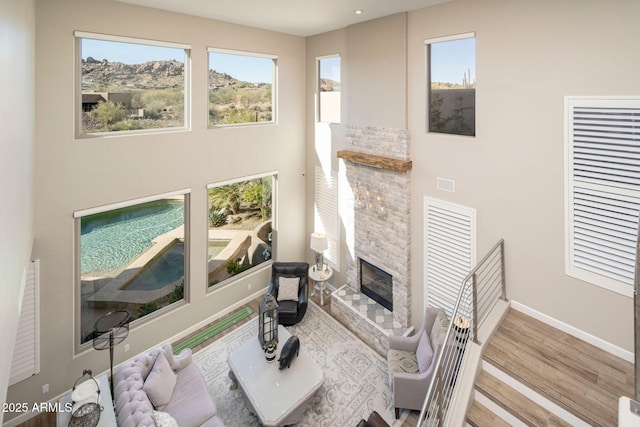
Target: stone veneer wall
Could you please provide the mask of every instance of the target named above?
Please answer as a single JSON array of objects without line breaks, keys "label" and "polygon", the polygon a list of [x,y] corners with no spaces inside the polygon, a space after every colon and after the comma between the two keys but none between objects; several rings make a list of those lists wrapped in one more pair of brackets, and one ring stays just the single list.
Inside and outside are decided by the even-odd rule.
[{"label": "stone veneer wall", "polygon": [[[347,194],[353,194],[353,213],[352,221],[345,221],[345,226],[353,229],[345,232],[348,247],[353,248],[353,257],[348,257],[346,269],[347,285],[358,291],[360,286],[359,276],[360,274],[359,257],[392,275],[393,279],[393,316],[395,321],[406,327],[410,325],[410,288],[409,284],[410,272],[410,171],[401,172],[373,167],[344,160],[343,185],[348,185]],[[346,139],[351,145],[350,150],[409,161],[409,139],[407,130],[346,125]],[[368,189],[371,195],[373,207],[369,208],[366,202],[359,208],[356,203],[358,196]],[[380,212],[381,203],[384,207],[384,213]]]}]

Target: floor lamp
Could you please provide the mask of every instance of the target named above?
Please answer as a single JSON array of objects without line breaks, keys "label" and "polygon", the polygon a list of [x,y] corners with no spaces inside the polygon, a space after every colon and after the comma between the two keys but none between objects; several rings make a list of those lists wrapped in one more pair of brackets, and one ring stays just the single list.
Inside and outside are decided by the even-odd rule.
[{"label": "floor lamp", "polygon": [[104,350],[109,349],[110,359],[110,388],[112,401],[114,398],[113,373],[113,348],[128,337],[130,316],[127,310],[117,310],[106,314],[100,317],[94,324],[94,329],[93,348],[97,350]]}]

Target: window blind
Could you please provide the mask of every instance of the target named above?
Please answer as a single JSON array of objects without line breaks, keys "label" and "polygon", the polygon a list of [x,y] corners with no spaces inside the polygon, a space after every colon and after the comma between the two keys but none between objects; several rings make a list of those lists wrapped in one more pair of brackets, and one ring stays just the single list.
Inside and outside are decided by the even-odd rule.
[{"label": "window blind", "polygon": [[322,168],[316,165],[315,172],[315,192],[314,215],[314,231],[326,233],[328,242],[328,248],[325,252],[324,258],[334,269],[339,270],[339,227],[338,204],[338,179],[337,172],[331,171],[327,175]]},{"label": "window blind", "polygon": [[475,264],[475,222],[476,213],[474,209],[430,198],[424,198],[424,222],[425,226],[424,237],[424,286],[428,306],[444,308],[450,318],[451,316],[463,281]]},{"label": "window blind", "polygon": [[565,102],[565,143],[567,166],[565,190],[567,221],[566,268],[567,274],[628,296],[632,296],[638,226],[638,212],[640,208],[640,99],[626,98],[598,98],[566,97]]},{"label": "window blind", "polygon": [[21,307],[12,363],[9,385],[12,385],[39,373],[40,367],[39,342],[39,261],[37,260],[32,262],[26,272],[25,282],[23,291]]}]

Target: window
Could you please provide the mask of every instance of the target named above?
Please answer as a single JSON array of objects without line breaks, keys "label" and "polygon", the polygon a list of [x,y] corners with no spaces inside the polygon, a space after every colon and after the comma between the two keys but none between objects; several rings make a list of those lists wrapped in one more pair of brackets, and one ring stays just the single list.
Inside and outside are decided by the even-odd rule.
[{"label": "window", "polygon": [[140,319],[164,307],[184,300],[188,277],[186,269],[187,261],[188,234],[185,230],[189,199],[188,190],[75,212],[78,279],[79,341],[81,345],[93,339],[93,326],[98,318],[109,311],[126,308],[132,319]]},{"label": "window", "polygon": [[427,51],[428,77],[428,110],[427,119],[429,132],[462,135],[475,136],[475,92],[476,88],[475,69],[475,36],[474,33],[429,40],[426,41]]},{"label": "window", "polygon": [[208,275],[209,287],[213,288],[235,276],[269,261],[274,258],[275,236],[274,220],[277,183],[277,174],[273,172],[266,174],[208,185],[208,216],[209,220],[208,235]]},{"label": "window", "polygon": [[318,118],[320,122],[336,123],[340,123],[341,119],[341,58],[337,56],[326,57],[318,58],[318,74],[319,78],[318,85]]},{"label": "window", "polygon": [[567,274],[577,278],[632,298],[636,253],[636,241],[638,233],[638,213],[640,209],[640,99],[626,98],[598,98],[566,97],[565,102],[565,138],[566,162],[565,201],[566,223],[566,255],[565,266]]},{"label": "window", "polygon": [[189,46],[169,43],[75,32],[79,55],[79,75],[78,84],[79,94],[77,104],[79,134],[89,134],[96,135],[111,132],[136,131],[155,129],[187,128],[187,113]]},{"label": "window", "polygon": [[209,49],[209,126],[274,122],[275,114],[275,104],[276,56],[253,54]]}]

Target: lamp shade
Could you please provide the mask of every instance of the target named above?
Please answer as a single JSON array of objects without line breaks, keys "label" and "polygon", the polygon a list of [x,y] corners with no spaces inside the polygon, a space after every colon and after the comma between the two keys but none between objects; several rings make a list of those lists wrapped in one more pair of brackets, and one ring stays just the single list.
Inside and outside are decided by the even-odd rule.
[{"label": "lamp shade", "polygon": [[328,241],[325,233],[312,233],[311,236],[310,248],[317,252],[321,252],[328,249]]}]

